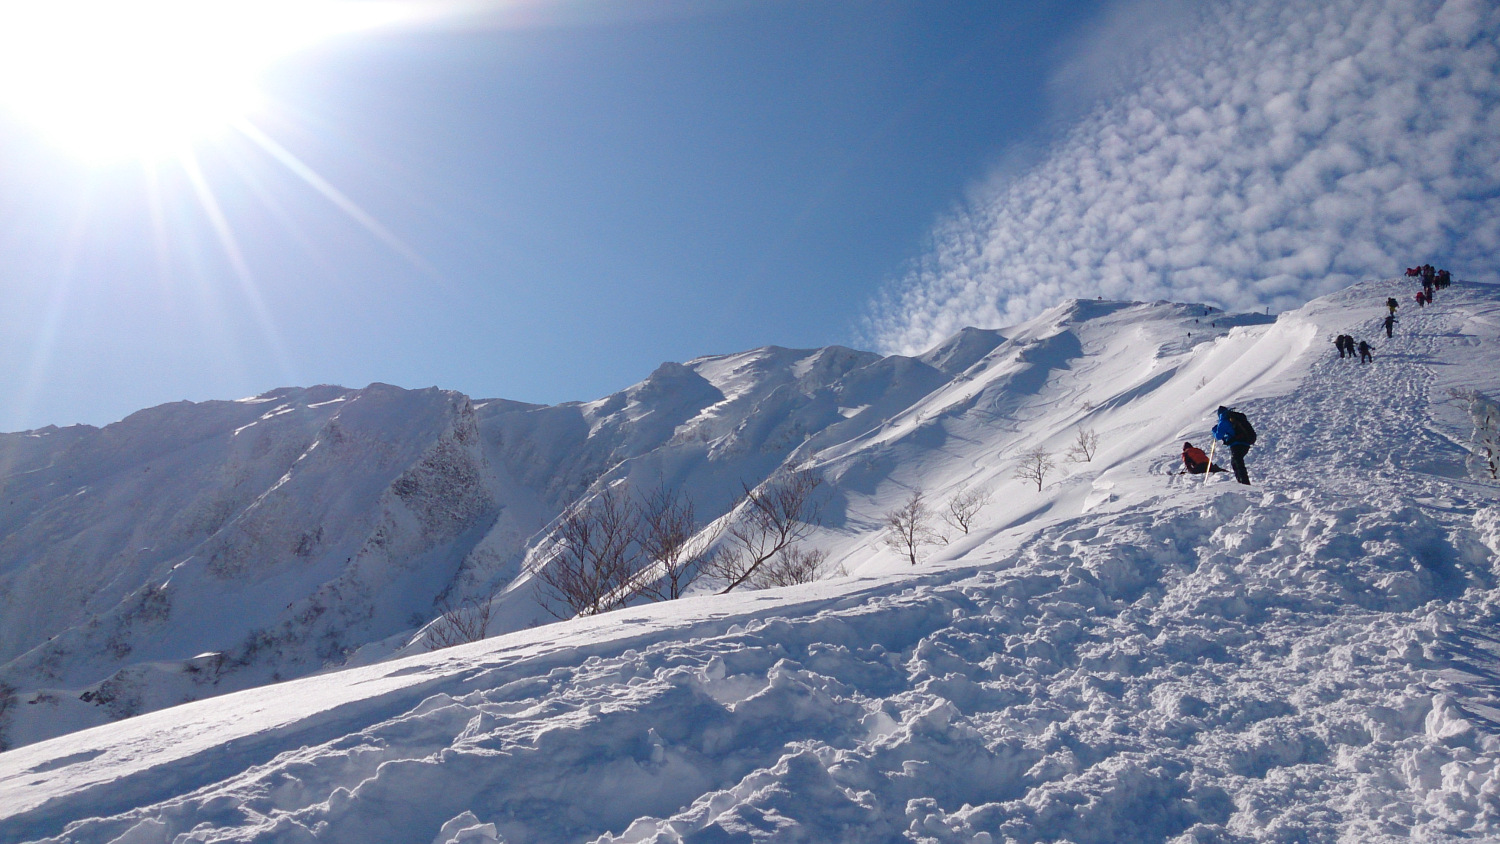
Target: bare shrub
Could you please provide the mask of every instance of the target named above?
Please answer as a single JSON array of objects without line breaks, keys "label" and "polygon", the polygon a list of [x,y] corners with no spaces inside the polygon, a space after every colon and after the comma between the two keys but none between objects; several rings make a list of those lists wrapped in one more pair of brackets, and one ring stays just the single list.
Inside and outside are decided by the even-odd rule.
[{"label": "bare shrub", "polygon": [[1035,482],[1039,493],[1043,488],[1047,475],[1056,467],[1049,452],[1039,446],[1024,454],[1013,475],[1015,479]]},{"label": "bare shrub", "polygon": [[638,541],[641,551],[657,567],[651,574],[651,583],[643,588],[646,593],[660,601],[679,598],[712,557],[714,543],[718,535],[717,529],[709,535],[700,535],[703,530],[696,517],[694,502],[686,495],[680,496],[663,486],[654,491],[642,502]]},{"label": "bare shrub", "polygon": [[945,522],[965,534],[969,533],[976,515],[992,498],[993,490],[987,487],[973,487],[961,486],[948,500],[942,517]]},{"label": "bare shrub", "polygon": [[797,545],[792,545],[785,548],[754,573],[748,582],[751,588],[760,589],[809,583],[818,580],[822,575],[827,562],[827,551],[815,549],[807,549]]},{"label": "bare shrub", "polygon": [[921,547],[937,542],[937,536],[930,526],[932,514],[921,489],[915,489],[902,506],[885,514],[887,533],[884,541],[888,546],[906,555],[913,566],[917,564]]},{"label": "bare shrub", "polygon": [[642,560],[637,547],[638,531],[638,509],[626,486],[621,484],[609,488],[570,509],[560,520],[550,552],[540,556],[530,570],[547,611],[559,618],[598,614],[625,606],[645,589]]},{"label": "bare shrub", "polygon": [[1099,437],[1096,431],[1091,428],[1079,430],[1075,440],[1069,447],[1066,458],[1070,462],[1091,462],[1098,449]]},{"label": "bare shrub", "polygon": [[734,509],[720,551],[706,569],[727,582],[720,594],[727,593],[745,583],[771,559],[810,534],[820,521],[820,513],[813,496],[823,479],[811,470],[799,470],[770,480],[753,490],[743,484],[744,494]]},{"label": "bare shrub", "polygon": [[471,598],[466,598],[456,606],[451,605],[445,600],[440,604],[441,614],[424,632],[424,646],[430,651],[478,641],[485,639],[491,614],[491,605],[489,601],[481,601]]}]

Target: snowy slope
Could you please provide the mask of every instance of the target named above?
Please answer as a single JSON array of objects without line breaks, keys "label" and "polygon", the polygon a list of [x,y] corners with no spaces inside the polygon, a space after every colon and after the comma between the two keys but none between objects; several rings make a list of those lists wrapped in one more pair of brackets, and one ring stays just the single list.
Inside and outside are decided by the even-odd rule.
[{"label": "snowy slope", "polygon": [[319,668],[355,644],[405,628],[410,613],[430,610],[432,559],[460,556],[494,517],[471,407],[459,393],[374,386],[358,391],[332,387],[283,390],[245,401],[170,405],[147,410],[102,429],[73,429],[44,465],[12,472],[5,480],[5,509],[0,524],[0,678],[21,689],[72,690],[21,695],[30,705],[16,712],[8,734],[12,741],[130,714]]},{"label": "snowy slope", "polygon": [[[1265,324],[1206,315],[1201,307],[1075,302],[969,350],[888,362],[863,382],[832,378],[825,399],[846,431],[775,439],[835,482],[837,516],[816,540],[839,553],[851,574],[814,585],[654,604],[188,704],[0,754],[0,841],[695,841],[1450,841],[1500,838],[1500,590],[1500,485],[1477,475],[1466,449],[1472,423],[1462,391],[1500,392],[1500,289],[1460,285],[1377,341],[1381,301],[1410,291],[1395,281],[1362,283]],[[963,482],[996,484],[997,494],[969,535],[929,549],[918,569],[878,543],[878,516],[918,485],[938,498]],[[817,357],[772,350],[687,364],[708,386],[673,411],[714,433],[743,430],[746,418],[713,411],[737,400],[775,406],[779,379],[817,369]],[[1219,403],[1245,409],[1261,433],[1249,463],[1257,486],[1169,475],[1182,439],[1202,440]],[[1038,444],[1059,452],[1084,425],[1102,437],[1094,462],[1063,464],[1042,493],[1010,477],[1019,453]],[[595,432],[645,409],[629,395],[565,411]],[[1338,360],[1330,338],[1346,330],[1377,345],[1374,364]],[[896,385],[910,386],[911,405],[858,421]],[[739,376],[779,354],[794,359],[768,379]],[[622,424],[610,454],[641,447]],[[780,420],[824,412],[801,399]],[[718,437],[678,442],[709,455]],[[684,459],[688,476],[712,461]],[[661,378],[697,383],[676,369]]]},{"label": "snowy slope", "polygon": [[[0,748],[22,744],[181,702],[428,647],[420,631],[445,608],[473,599],[493,604],[492,634],[554,620],[521,571],[563,509],[624,476],[645,490],[665,485],[692,496],[706,519],[725,512],[745,484],[758,485],[811,436],[858,435],[952,378],[953,367],[989,350],[1002,339],[990,332],[968,332],[943,349],[937,365],[839,348],[804,350],[769,348],[664,365],[647,380],[599,401],[544,407],[500,400],[472,402],[458,393],[388,387],[285,389],[237,402],[181,403],[154,408],[102,429],[80,427],[0,436],[0,688],[13,689],[26,707],[0,713]],[[862,396],[858,410],[839,404],[851,392]]]},{"label": "snowy slope", "polygon": [[[523,561],[563,509],[592,490],[628,474],[645,489],[665,483],[695,496],[710,519],[728,508],[743,482],[754,486],[782,465],[790,448],[835,423],[849,427],[833,399],[845,375],[889,366],[880,356],[844,349],[766,349],[663,366],[643,383],[596,402],[544,407],[500,400],[475,401],[446,390],[405,391],[393,387],[285,389],[237,402],[179,403],[143,411],[104,429],[76,428],[0,435],[0,677],[27,706],[0,714],[0,747],[22,744],[157,708],[350,663],[376,661],[407,645],[424,650],[418,631],[447,606],[509,590],[497,604],[491,632],[521,629],[552,618],[521,574]],[[902,408],[948,377],[926,366],[919,390],[888,390],[880,402]]]}]

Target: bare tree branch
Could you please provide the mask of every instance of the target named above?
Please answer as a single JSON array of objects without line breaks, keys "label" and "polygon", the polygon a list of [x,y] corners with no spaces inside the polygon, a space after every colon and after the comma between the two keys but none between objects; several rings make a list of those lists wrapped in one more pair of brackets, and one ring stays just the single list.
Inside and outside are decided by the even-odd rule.
[{"label": "bare tree branch", "polygon": [[[558,618],[597,614],[626,606],[644,590],[643,566],[638,547],[638,509],[625,484],[618,484],[573,507],[561,520],[556,530],[552,553],[542,556],[531,570],[548,611]],[[566,609],[563,613],[553,608],[559,603]]]},{"label": "bare tree branch", "polygon": [[1091,462],[1098,449],[1099,436],[1095,430],[1091,429],[1080,429],[1074,442],[1069,446],[1066,457],[1069,462]]},{"label": "bare tree branch", "polygon": [[936,535],[930,527],[931,513],[921,489],[915,489],[902,506],[885,514],[887,533],[885,541],[888,546],[905,554],[914,567],[918,562],[920,547],[936,541]]},{"label": "bare tree branch", "polygon": [[642,503],[639,542],[642,553],[656,565],[650,585],[643,590],[657,600],[669,600],[681,597],[684,591],[697,577],[713,554],[712,549],[721,529],[713,528],[707,536],[696,519],[694,501],[686,495],[679,495],[664,486],[659,486]]},{"label": "bare tree branch", "polygon": [[1050,453],[1039,446],[1024,454],[1020,464],[1016,469],[1013,475],[1015,479],[1036,482],[1039,493],[1042,489],[1047,475],[1055,468],[1055,464],[1051,458]]},{"label": "bare tree branch", "polygon": [[810,534],[820,521],[821,514],[812,496],[823,480],[811,470],[799,470],[772,480],[753,490],[745,485],[743,497],[736,507],[733,520],[727,530],[721,553],[712,561],[712,573],[728,581],[719,594],[728,593],[746,582],[770,559]]},{"label": "bare tree branch", "polygon": [[965,535],[969,533],[975,516],[992,499],[993,491],[990,487],[977,487],[971,488],[962,485],[948,500],[942,518],[948,524],[958,529]]},{"label": "bare tree branch", "polygon": [[820,577],[827,561],[827,552],[819,549],[809,549],[796,545],[789,545],[754,573],[748,582],[752,589],[761,589],[814,582]]},{"label": "bare tree branch", "polygon": [[481,640],[485,638],[491,614],[491,603],[487,600],[482,602],[472,598],[467,598],[454,607],[445,600],[440,604],[441,616],[425,630],[423,641],[426,648],[430,651]]}]

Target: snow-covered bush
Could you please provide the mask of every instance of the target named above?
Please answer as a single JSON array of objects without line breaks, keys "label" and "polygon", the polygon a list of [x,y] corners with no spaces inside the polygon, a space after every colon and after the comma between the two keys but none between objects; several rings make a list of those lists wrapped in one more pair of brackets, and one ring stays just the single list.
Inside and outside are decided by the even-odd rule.
[{"label": "snow-covered bush", "polygon": [[1479,391],[1470,389],[1451,388],[1447,393],[1451,398],[1466,408],[1470,415],[1474,429],[1470,439],[1471,449],[1467,463],[1472,475],[1493,480],[1500,479],[1500,405]]}]

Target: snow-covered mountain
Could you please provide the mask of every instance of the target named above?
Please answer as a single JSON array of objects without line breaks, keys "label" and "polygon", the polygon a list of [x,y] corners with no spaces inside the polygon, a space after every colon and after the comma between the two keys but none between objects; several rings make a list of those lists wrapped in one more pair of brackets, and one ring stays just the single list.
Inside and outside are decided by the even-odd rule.
[{"label": "snow-covered mountain", "polygon": [[241,401],[173,404],[147,410],[102,429],[79,427],[0,435],[4,511],[0,528],[0,678],[24,704],[0,720],[0,740],[10,747],[186,701],[425,648],[416,632],[446,608],[468,600],[488,603],[492,635],[553,620],[557,608],[543,606],[524,566],[565,508],[624,478],[641,490],[666,487],[692,498],[705,521],[724,514],[738,494],[787,466],[817,465],[831,481],[821,541],[840,558],[880,548],[870,496],[891,474],[915,470],[944,453],[926,441],[949,430],[994,439],[990,421],[1031,400],[1047,373],[1082,355],[1083,336],[1106,338],[1122,322],[1186,347],[1186,328],[1205,308],[1073,302],[1007,339],[994,331],[967,330],[920,358],[887,357],[836,347],[815,350],[763,349],[664,365],[643,382],[599,401],[547,407],[390,387],[285,389]]},{"label": "snow-covered mountain", "polygon": [[[283,390],[248,401],[160,407],[107,427],[5,435],[0,587],[4,679],[19,689],[3,718],[20,740],[220,691],[241,690],[0,753],[0,841],[758,841],[1172,841],[1461,840],[1500,836],[1499,486],[1473,443],[1500,386],[1500,288],[1459,284],[1379,337],[1386,296],[1410,302],[1405,282],[1366,282],[1275,318],[1226,315],[1197,305],[1073,302],[1004,332],[966,331],[919,358],[773,348],[665,365],[641,384],[597,402],[543,407],[392,388]],[[844,573],[807,586],[685,598],[534,628],[546,616],[524,564],[564,507],[620,479],[690,491],[708,518],[782,467],[808,467],[825,479],[824,527],[810,539]],[[918,488],[938,503],[964,488],[994,491],[970,529],[924,545],[918,567],[884,543],[884,516]],[[1256,486],[1172,474],[1183,439],[1203,442],[1218,404],[1244,409],[1261,433],[1249,463]],[[445,600],[493,598],[492,639],[428,653],[415,633]],[[1330,339],[1347,331],[1377,346],[1372,364],[1338,359]],[[1039,490],[1015,471],[1038,447],[1059,459]],[[1099,436],[1092,461],[1060,460],[1081,432]],[[258,686],[345,663],[357,667]]]}]

